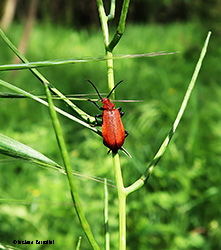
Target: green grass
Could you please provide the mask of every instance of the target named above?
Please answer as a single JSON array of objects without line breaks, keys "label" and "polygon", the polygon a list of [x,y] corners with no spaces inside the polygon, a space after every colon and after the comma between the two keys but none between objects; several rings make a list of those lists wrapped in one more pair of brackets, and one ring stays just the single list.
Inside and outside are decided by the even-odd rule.
[{"label": "green grass", "polygon": [[[220,236],[220,178],[221,157],[220,132],[221,99],[219,62],[221,53],[215,33],[211,38],[211,42],[191,99],[177,132],[166,153],[146,185],[128,199],[128,249],[166,249],[170,250],[177,249],[219,249],[221,245]],[[196,24],[151,25],[127,25],[126,32],[116,49],[115,54],[141,53],[159,51],[180,51],[179,54],[161,57],[119,60],[114,62],[116,82],[124,78],[124,82],[117,91],[117,99],[135,99],[144,100],[140,103],[117,103],[125,113],[123,120],[126,129],[130,134],[125,143],[125,147],[133,156],[132,161],[122,154],[123,174],[126,186],[135,181],[145,169],[145,162],[151,160],[167,133],[176,115],[189,82],[208,30]],[[17,161],[9,161],[1,156],[0,167],[0,191],[2,200],[0,204],[0,242],[12,245],[13,239],[30,240],[56,239],[54,245],[46,249],[71,249],[77,244],[78,236],[83,235],[81,250],[91,249],[81,230],[76,216],[73,212],[69,190],[65,176]],[[60,162],[58,151],[47,109],[29,100],[4,100],[0,100],[0,112],[1,122],[0,132],[24,143],[43,153],[56,161]],[[75,58],[102,55],[104,50],[100,30],[83,30],[77,31],[62,27],[53,27],[47,24],[36,24],[31,36],[26,57],[31,61],[62,58]],[[113,179],[112,158],[106,155],[107,149],[103,146],[101,138],[64,118],[60,118],[68,145],[74,169],[85,174],[104,178]],[[96,84],[101,92],[107,91],[106,86],[105,62],[82,64],[47,68],[39,70],[61,91],[68,94],[95,92],[84,78],[88,78]],[[83,206],[96,238],[102,247],[103,241],[103,184],[85,179],[77,180]],[[9,72],[0,74],[1,78],[36,94],[44,94],[44,89],[29,71],[21,71],[15,77]],[[117,193],[115,187],[109,187],[109,217],[111,241],[111,249],[117,249]],[[16,45],[22,33],[22,25],[14,24],[8,32],[10,38]],[[0,40],[1,64],[10,63],[13,56],[7,47]],[[79,102],[81,107],[92,114],[100,113],[90,102]],[[28,246],[22,245],[20,249],[30,249]],[[38,245],[33,245],[31,249],[39,249]]]}]

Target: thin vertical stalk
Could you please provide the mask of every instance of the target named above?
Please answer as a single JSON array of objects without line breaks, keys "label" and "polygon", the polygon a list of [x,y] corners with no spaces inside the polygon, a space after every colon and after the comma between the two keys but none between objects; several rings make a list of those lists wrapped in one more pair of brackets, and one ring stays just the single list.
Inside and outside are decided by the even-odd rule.
[{"label": "thin vertical stalk", "polygon": [[104,201],[104,213],[105,229],[105,250],[110,250],[110,237],[109,233],[108,216],[108,193],[107,184],[107,180],[105,177],[104,182],[104,196],[105,194]]},{"label": "thin vertical stalk", "polygon": [[126,191],[124,186],[123,181],[120,164],[119,154],[113,154],[114,165],[115,171],[115,176],[117,187],[118,193],[119,219],[119,250],[126,250]]},{"label": "thin vertical stalk", "polygon": [[[106,55],[111,58],[107,60],[107,70],[108,84],[108,88],[110,92],[114,87],[114,76],[113,61],[113,57],[112,59],[113,55],[112,52],[106,51]],[[110,99],[115,99],[115,97],[114,92],[113,92],[110,97]]]},{"label": "thin vertical stalk", "polygon": [[115,15],[116,1],[115,0],[111,0],[110,12],[108,16],[108,21],[112,20],[113,18],[114,20]]},{"label": "thin vertical stalk", "polygon": [[104,39],[105,47],[108,45],[109,41],[109,36],[108,23],[108,19],[106,15],[104,7],[103,2],[102,0],[97,0],[97,3],[99,15],[102,29]]},{"label": "thin vertical stalk", "polygon": [[[129,0],[124,0],[117,32],[117,39],[114,38],[114,42],[109,47],[109,37],[108,22],[108,18],[105,13],[103,2],[102,0],[97,0],[98,9],[99,13],[102,30],[103,34],[106,53],[107,57],[108,57],[107,62],[107,69],[108,87],[110,92],[114,85],[114,80],[113,57],[113,52],[112,54],[113,49],[116,45],[120,38],[118,37],[119,33],[121,38],[124,31],[125,27],[126,18],[128,10],[129,4]],[[115,176],[118,190],[119,222],[119,250],[126,250],[126,191],[124,187],[123,182],[120,165],[119,154],[113,154],[113,158],[115,171]],[[115,8],[115,1],[111,1],[111,19],[114,14]],[[114,93],[112,93],[112,99],[114,99]]]},{"label": "thin vertical stalk", "polygon": [[[107,61],[107,72],[108,88],[110,92],[113,87],[114,87],[114,79],[113,62],[113,56],[112,52],[108,51],[107,49],[109,42],[109,35],[108,22],[108,18],[106,15],[104,7],[103,2],[102,0],[97,0],[98,10],[99,13],[102,30],[104,41],[105,48],[105,52],[108,58]],[[114,96],[113,94],[112,97]]]}]

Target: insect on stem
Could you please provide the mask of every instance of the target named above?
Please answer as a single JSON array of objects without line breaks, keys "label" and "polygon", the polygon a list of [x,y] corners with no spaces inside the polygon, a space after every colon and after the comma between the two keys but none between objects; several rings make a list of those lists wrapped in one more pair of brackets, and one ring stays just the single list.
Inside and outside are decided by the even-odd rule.
[{"label": "insect on stem", "polygon": [[99,107],[97,103],[89,99],[87,100],[95,104],[99,109],[103,111],[102,115],[100,114],[95,116],[95,120],[97,121],[96,118],[98,117],[102,117],[102,130],[103,142],[105,146],[109,148],[108,154],[111,150],[115,155],[117,153],[119,149],[122,149],[122,144],[123,146],[125,138],[128,134],[129,133],[124,130],[123,122],[122,124],[121,118],[124,114],[125,113],[121,112],[121,108],[115,108],[115,107],[114,103],[109,100],[108,98],[112,93],[114,90],[123,80],[117,83],[114,87],[110,92],[107,97],[103,98],[101,96],[94,84],[89,80],[87,81],[93,86],[97,93],[103,105],[103,107]]}]

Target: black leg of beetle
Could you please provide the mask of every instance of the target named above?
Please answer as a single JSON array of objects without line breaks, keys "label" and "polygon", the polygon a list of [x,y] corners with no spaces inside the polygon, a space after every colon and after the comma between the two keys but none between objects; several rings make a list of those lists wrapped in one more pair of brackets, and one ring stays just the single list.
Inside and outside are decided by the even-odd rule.
[{"label": "black leg of beetle", "polygon": [[120,111],[123,109],[120,107],[119,107],[115,109],[119,110],[121,118],[125,113]]},{"label": "black leg of beetle", "polygon": [[96,119],[103,116],[100,114],[99,114],[95,116],[95,120],[96,124],[91,124],[89,125],[93,127],[100,126],[103,124],[100,124],[98,120]]},{"label": "black leg of beetle", "polygon": [[125,139],[129,134],[126,130],[125,133]]},{"label": "black leg of beetle", "polygon": [[100,109],[100,110],[104,110],[104,108],[99,106],[97,103],[89,99],[87,100],[89,101],[96,105],[96,107]]},{"label": "black leg of beetle", "polygon": [[97,126],[102,126],[98,123],[100,122],[96,119],[102,117],[102,115],[101,114],[97,114],[95,117],[95,120],[97,124]]}]

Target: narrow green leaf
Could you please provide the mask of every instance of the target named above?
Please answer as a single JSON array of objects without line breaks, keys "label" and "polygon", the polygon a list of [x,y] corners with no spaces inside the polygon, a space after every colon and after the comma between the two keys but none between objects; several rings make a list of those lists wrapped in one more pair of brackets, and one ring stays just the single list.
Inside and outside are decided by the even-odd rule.
[{"label": "narrow green leaf", "polygon": [[0,134],[0,153],[4,155],[10,156],[14,158],[18,159],[31,163],[42,166],[43,167],[56,169],[62,172],[62,173],[65,171],[63,171],[61,166],[55,162],[51,160],[39,152],[35,150],[30,147],[25,145],[22,143],[4,135]]},{"label": "narrow green leaf", "polygon": [[[64,170],[63,172],[63,167],[48,158],[39,152],[22,143],[4,135],[0,134],[0,154],[12,157],[18,160],[22,160],[26,162],[30,163],[43,167],[49,168],[60,171],[61,173],[66,174]],[[101,183],[104,183],[104,179],[99,177],[95,176],[86,175],[80,172],[72,170],[72,174],[77,178],[86,179],[94,181]],[[117,187],[111,182],[113,181],[109,180],[108,181],[107,185],[113,187]]]}]

